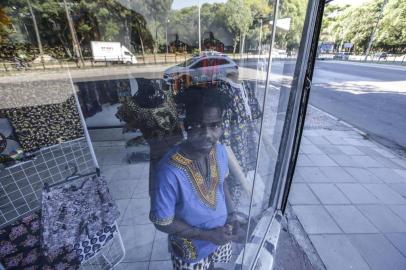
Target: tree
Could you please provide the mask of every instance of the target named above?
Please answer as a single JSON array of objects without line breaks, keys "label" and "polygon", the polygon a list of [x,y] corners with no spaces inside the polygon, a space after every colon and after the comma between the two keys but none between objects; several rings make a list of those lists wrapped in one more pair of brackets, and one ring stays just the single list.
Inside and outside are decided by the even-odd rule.
[{"label": "tree", "polygon": [[375,47],[380,49],[387,50],[400,53],[406,51],[406,0],[390,0],[387,4],[384,11],[382,19],[378,27],[376,42]]},{"label": "tree", "polygon": [[291,18],[290,30],[286,32],[278,31],[276,33],[276,45],[282,48],[286,48],[287,51],[298,49],[302,35],[303,28],[304,24],[307,7],[307,1],[297,0],[282,0],[280,4],[280,9],[278,18]]},{"label": "tree", "polygon": [[6,13],[4,9],[5,8],[0,8],[0,44],[6,43],[5,42],[5,40],[8,40],[9,36],[12,32],[11,27],[11,20],[9,16]]},{"label": "tree", "polygon": [[240,40],[240,53],[242,53],[244,44],[245,37],[253,20],[251,10],[247,3],[243,0],[228,0],[225,5],[225,16],[226,23],[230,31],[234,34],[234,38],[233,53],[235,53],[238,42]]},{"label": "tree", "polygon": [[323,18],[321,31],[320,36],[320,41],[335,42],[336,36],[335,34],[334,36],[334,27],[338,22],[340,14],[342,14],[351,6],[347,5],[342,5],[330,4],[325,7]]}]

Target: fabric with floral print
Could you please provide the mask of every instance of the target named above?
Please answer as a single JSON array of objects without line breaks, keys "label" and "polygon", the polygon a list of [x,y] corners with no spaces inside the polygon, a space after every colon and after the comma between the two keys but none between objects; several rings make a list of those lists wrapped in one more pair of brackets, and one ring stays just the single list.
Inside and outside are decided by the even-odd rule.
[{"label": "fabric with floral print", "polygon": [[11,224],[0,230],[0,263],[8,270],[53,270],[57,269],[64,270],[73,270],[78,269],[80,264],[78,258],[74,252],[72,247],[70,248],[65,246],[56,251],[52,256],[44,256],[41,246],[40,213],[32,213]]},{"label": "fabric with floral print", "polygon": [[43,228],[42,239],[43,247],[46,254],[54,251],[66,245],[73,245],[85,240],[88,235],[93,236],[107,225],[112,224],[119,218],[119,211],[110,194],[106,183],[102,177],[94,176],[76,180],[74,184],[70,183],[66,185],[52,188],[50,190],[44,189],[42,193],[42,230]]}]

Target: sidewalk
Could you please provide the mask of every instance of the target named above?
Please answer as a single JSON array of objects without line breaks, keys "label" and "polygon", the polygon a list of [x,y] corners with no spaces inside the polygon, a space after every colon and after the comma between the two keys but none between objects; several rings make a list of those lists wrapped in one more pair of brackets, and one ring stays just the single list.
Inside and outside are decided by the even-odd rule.
[{"label": "sidewalk", "polygon": [[299,158],[293,182],[289,200],[296,214],[327,269],[385,270],[406,269],[406,159],[395,155],[383,147],[363,137],[357,130],[342,123],[318,110],[309,107],[308,115],[302,139]]}]

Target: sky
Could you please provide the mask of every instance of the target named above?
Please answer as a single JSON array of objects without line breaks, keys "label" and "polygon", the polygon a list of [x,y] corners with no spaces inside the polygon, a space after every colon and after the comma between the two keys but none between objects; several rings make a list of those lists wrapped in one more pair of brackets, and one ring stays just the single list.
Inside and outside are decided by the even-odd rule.
[{"label": "sky", "polygon": [[368,1],[369,0],[333,0],[332,4],[339,4],[346,5],[344,4],[353,5],[360,5]]},{"label": "sky", "polygon": [[[172,9],[179,9],[190,6],[197,5],[199,1],[199,0],[174,0],[173,2]],[[369,0],[335,0],[331,3],[338,4],[343,4],[356,5],[360,5]],[[215,3],[226,2],[226,0],[200,0],[200,1],[201,4],[206,3]]]},{"label": "sky", "polygon": [[[174,0],[172,5],[172,9],[179,9],[195,5],[197,6],[199,0]],[[223,3],[227,1],[225,0],[200,0],[200,2],[201,4],[206,3]]]}]

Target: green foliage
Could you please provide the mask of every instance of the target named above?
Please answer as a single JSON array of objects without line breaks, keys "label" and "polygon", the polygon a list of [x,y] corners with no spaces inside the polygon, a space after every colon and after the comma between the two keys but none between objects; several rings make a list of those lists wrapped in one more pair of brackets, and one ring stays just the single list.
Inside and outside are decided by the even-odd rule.
[{"label": "green foliage", "polygon": [[288,51],[297,50],[299,46],[303,28],[305,16],[307,8],[307,1],[299,0],[282,0],[280,4],[280,12],[279,19],[287,18],[291,18],[291,23],[289,31],[285,32],[281,30],[276,32],[276,43],[278,47],[285,49]]},{"label": "green foliage", "polygon": [[406,0],[389,0],[385,8],[382,20],[380,21],[379,26],[377,33],[376,43],[375,47],[382,48],[380,49],[386,50],[402,52],[406,51]]},{"label": "green foliage", "polygon": [[[371,0],[363,5],[354,7],[340,7],[336,5],[331,5],[327,7],[322,30],[322,41],[334,41],[340,47],[345,42],[352,42],[355,46],[355,52],[360,53],[365,53],[367,47],[371,37],[374,27],[378,24],[372,50],[379,51],[384,51],[401,52],[405,51],[406,39],[406,0],[389,0],[385,7],[383,15],[379,22],[379,17],[385,0]],[[327,16],[330,14],[335,12],[335,16]]]},{"label": "green foliage", "polygon": [[240,37],[244,37],[248,31],[253,21],[253,19],[250,7],[244,0],[227,0],[225,7],[225,20],[229,30],[234,34],[234,41],[233,52],[235,52],[238,40],[240,42]]}]

